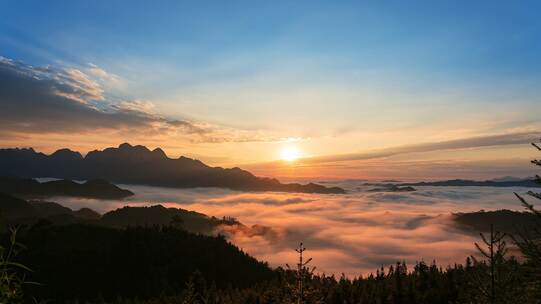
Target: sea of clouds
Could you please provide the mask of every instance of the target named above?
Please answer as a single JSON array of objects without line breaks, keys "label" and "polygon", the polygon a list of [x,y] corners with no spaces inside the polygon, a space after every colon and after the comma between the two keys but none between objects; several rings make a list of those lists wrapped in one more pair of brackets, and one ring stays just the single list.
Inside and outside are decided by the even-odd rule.
[{"label": "sea of clouds", "polygon": [[466,257],[475,252],[473,243],[478,240],[478,232],[462,229],[454,223],[452,213],[501,209],[522,210],[520,204],[513,195],[513,191],[521,193],[527,190],[522,188],[468,187],[418,187],[416,192],[366,192],[372,187],[363,185],[362,182],[350,181],[336,184],[347,189],[348,193],[344,195],[333,195],[286,193],[245,193],[213,188],[177,189],[143,186],[119,185],[134,192],[135,196],[123,201],[59,198],[51,199],[73,209],[89,207],[101,213],[127,205],[138,206],[160,204],[170,207],[177,207],[196,211],[217,217],[230,216],[237,218],[243,225],[221,227],[218,232],[226,235],[229,240],[245,251],[261,260],[267,261],[273,266],[283,266],[287,263],[295,264],[297,258],[294,249],[302,241],[308,249],[306,255],[313,258],[313,265],[317,267],[317,271],[329,274],[355,276],[372,272],[382,265],[386,266],[404,260],[410,265],[422,260],[430,264],[434,259],[441,266],[463,263]]}]

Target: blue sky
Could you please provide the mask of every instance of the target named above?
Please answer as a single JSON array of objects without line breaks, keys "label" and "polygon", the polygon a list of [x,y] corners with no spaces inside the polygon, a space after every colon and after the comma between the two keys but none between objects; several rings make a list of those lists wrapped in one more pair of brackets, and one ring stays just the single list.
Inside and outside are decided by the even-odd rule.
[{"label": "blue sky", "polygon": [[[52,66],[62,69],[74,68],[89,75],[90,63],[120,81],[100,80],[104,100],[113,104],[128,100],[143,101],[151,105],[155,114],[171,119],[187,120],[199,125],[212,126],[217,133],[243,134],[238,142],[249,142],[251,137],[270,142],[277,138],[301,138],[309,155],[361,152],[367,149],[536,129],[539,115],[541,68],[541,23],[538,17],[541,5],[538,1],[499,2],[494,1],[305,1],[3,1],[0,16],[0,55],[33,66]],[[204,144],[194,148],[192,141],[172,147],[176,152],[189,146],[208,156],[216,148]],[[235,154],[237,149],[232,143],[221,150],[226,154]],[[270,154],[260,153],[258,160],[269,158]]]},{"label": "blue sky", "polygon": [[[339,56],[354,63],[387,64],[399,63],[455,69],[466,64],[473,68],[502,71],[535,71],[531,63],[538,60],[540,25],[536,14],[541,6],[537,1],[511,3],[490,1],[476,3],[453,1],[436,4],[431,1],[409,3],[402,1],[379,1],[373,3],[318,1],[175,1],[91,1],[4,1],[2,13],[2,46],[7,56],[22,57],[37,63],[49,63],[51,57],[75,63],[86,60],[119,59],[126,56],[156,60],[157,55],[173,64],[184,65],[188,59],[194,64],[207,64],[216,58],[239,52],[254,52],[262,57],[285,55],[291,56],[316,55]],[[441,52],[431,52],[439,47]]]},{"label": "blue sky", "polygon": [[[5,56],[36,64],[50,64],[58,59],[67,64],[80,65],[89,62],[110,66],[118,73],[132,73],[122,62],[137,61],[171,69],[199,68],[207,69],[233,57],[247,56],[245,64],[236,64],[223,75],[216,71],[207,73],[192,81],[211,81],[219,77],[236,78],[249,77],[260,69],[264,69],[267,62],[285,62],[293,65],[280,67],[287,70],[302,67],[305,60],[314,58],[318,61],[305,63],[315,70],[329,71],[334,77],[340,77],[341,72],[356,69],[387,69],[435,74],[439,81],[510,79],[539,79],[541,42],[538,38],[541,33],[541,26],[537,13],[541,7],[537,1],[517,3],[487,1],[478,3],[450,1],[446,4],[433,2],[376,1],[372,3],[320,1],[172,1],[4,1],[1,17],[0,45]],[[170,85],[190,85],[189,81],[171,78]],[[137,73],[146,74],[144,69]]]}]

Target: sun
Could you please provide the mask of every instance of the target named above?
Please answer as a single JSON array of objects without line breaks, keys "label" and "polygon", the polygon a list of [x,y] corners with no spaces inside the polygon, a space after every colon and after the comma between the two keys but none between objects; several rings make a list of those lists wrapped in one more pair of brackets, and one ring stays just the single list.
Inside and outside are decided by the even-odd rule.
[{"label": "sun", "polygon": [[281,159],[287,161],[291,162],[297,160],[301,155],[299,150],[295,147],[294,147],[288,146],[290,147],[285,147],[281,150],[280,155]]}]

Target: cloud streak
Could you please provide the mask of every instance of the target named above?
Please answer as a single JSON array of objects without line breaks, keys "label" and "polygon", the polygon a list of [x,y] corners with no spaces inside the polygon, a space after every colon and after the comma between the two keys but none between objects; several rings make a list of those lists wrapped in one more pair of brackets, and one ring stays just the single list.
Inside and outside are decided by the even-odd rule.
[{"label": "cloud streak", "polygon": [[486,147],[493,146],[498,146],[524,144],[528,144],[537,140],[541,134],[541,130],[537,132],[518,132],[502,134],[481,136],[437,142],[433,142],[410,145],[388,148],[367,152],[313,157],[300,160],[303,163],[311,164],[314,163],[323,163],[349,161],[366,160],[389,157],[407,153],[430,152],[444,150],[449,150]]}]

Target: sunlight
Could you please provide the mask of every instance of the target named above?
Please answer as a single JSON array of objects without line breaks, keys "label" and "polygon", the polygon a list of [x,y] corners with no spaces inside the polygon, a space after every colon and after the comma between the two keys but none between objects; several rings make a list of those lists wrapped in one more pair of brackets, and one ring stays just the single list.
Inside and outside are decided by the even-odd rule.
[{"label": "sunlight", "polygon": [[283,148],[280,153],[281,159],[287,161],[291,162],[297,160],[300,156],[300,151],[295,147],[289,146]]}]

